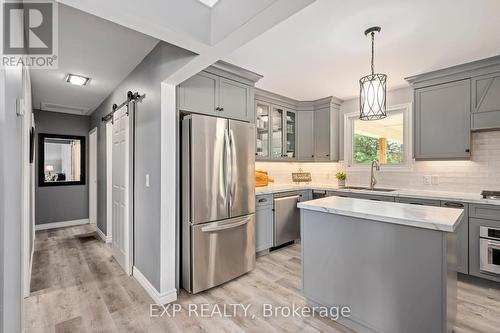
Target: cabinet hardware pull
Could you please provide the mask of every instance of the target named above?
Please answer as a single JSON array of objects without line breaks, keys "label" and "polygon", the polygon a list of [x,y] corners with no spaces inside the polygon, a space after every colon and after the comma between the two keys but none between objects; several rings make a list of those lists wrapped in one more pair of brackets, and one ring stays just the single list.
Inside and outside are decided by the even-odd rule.
[{"label": "cabinet hardware pull", "polygon": [[324,155],[327,157],[329,157],[329,154]]},{"label": "cabinet hardware pull", "polygon": [[221,107],[220,106],[219,111],[223,111],[224,109],[225,108]]},{"label": "cabinet hardware pull", "polygon": [[465,152],[469,153],[470,151],[470,149],[465,149]]},{"label": "cabinet hardware pull", "polygon": [[221,109],[218,107],[216,107],[215,110],[218,111]]},{"label": "cabinet hardware pull", "polygon": [[460,208],[464,208],[464,204],[451,202],[446,202],[445,201],[444,206],[449,207]]},{"label": "cabinet hardware pull", "polygon": [[267,202],[267,199],[259,199],[259,202]]}]

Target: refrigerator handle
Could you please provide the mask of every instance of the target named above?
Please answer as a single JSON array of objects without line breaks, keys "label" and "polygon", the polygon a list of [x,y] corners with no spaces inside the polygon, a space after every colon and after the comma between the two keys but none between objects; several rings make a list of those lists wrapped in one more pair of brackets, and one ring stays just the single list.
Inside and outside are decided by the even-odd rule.
[{"label": "refrigerator handle", "polygon": [[230,193],[231,175],[232,170],[231,169],[231,146],[228,128],[224,130],[225,150],[225,164],[226,168],[225,179],[225,192],[226,200],[230,199],[229,200],[229,204],[231,205]]},{"label": "refrigerator handle", "polygon": [[[230,163],[231,167],[230,174],[230,192],[229,190],[230,196],[230,207],[232,207],[234,202],[234,198],[233,196],[235,192],[236,188],[236,182],[233,181],[233,170],[236,169],[237,165],[234,161],[235,157],[236,157],[234,133],[232,129],[230,129],[230,148],[231,146]],[[238,171],[239,170],[235,170],[237,174]]]}]

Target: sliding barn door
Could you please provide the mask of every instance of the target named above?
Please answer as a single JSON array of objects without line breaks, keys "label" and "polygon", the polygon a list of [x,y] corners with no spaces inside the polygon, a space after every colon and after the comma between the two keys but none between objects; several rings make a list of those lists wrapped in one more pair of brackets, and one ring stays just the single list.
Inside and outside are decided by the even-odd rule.
[{"label": "sliding barn door", "polygon": [[129,143],[130,139],[129,120],[127,113],[127,105],[114,113],[113,120],[112,153],[112,221],[112,248],[114,257],[127,274],[131,275],[130,258],[130,243],[129,202],[130,204],[129,191],[130,184],[129,179]]}]

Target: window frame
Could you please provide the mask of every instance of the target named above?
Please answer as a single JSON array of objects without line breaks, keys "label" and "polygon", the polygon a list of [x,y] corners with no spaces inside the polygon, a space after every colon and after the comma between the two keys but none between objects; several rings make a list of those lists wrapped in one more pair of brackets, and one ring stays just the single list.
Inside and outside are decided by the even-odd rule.
[{"label": "window frame", "polygon": [[[412,133],[413,129],[412,108],[412,103],[406,103],[386,107],[386,111],[389,116],[391,113],[402,112],[403,114],[403,128],[404,148],[405,162],[401,164],[382,164],[381,167],[386,171],[412,171],[413,162],[413,146]],[[353,156],[354,124],[353,120],[359,119],[359,112],[350,113],[344,114],[344,161],[347,170],[355,171],[358,170],[369,170],[371,166],[368,164],[359,164],[353,163]]]}]

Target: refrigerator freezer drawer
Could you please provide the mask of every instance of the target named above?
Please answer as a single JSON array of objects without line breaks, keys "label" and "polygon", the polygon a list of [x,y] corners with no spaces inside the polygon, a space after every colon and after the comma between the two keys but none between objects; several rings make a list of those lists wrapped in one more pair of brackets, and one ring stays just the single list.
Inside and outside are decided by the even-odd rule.
[{"label": "refrigerator freezer drawer", "polygon": [[217,222],[194,225],[191,226],[191,235],[192,271],[191,288],[190,292],[195,293],[211,288],[233,279],[250,271],[255,267],[255,218],[253,214],[237,218]]}]

